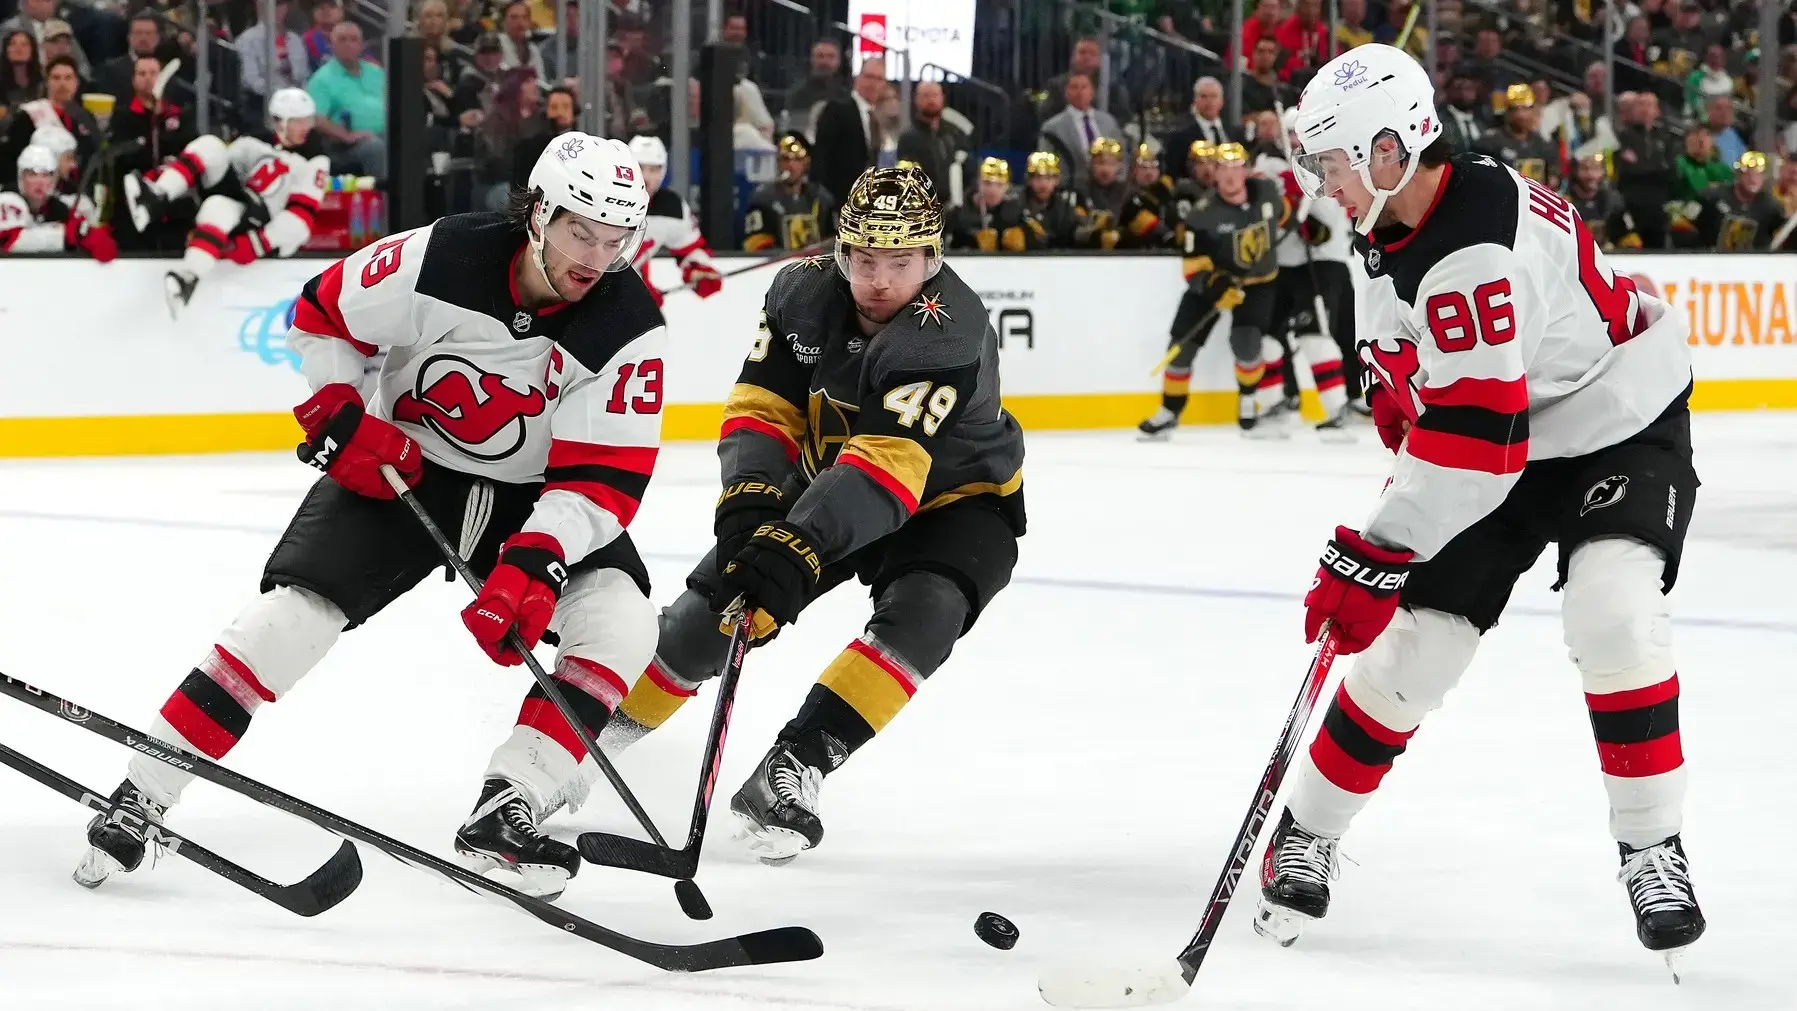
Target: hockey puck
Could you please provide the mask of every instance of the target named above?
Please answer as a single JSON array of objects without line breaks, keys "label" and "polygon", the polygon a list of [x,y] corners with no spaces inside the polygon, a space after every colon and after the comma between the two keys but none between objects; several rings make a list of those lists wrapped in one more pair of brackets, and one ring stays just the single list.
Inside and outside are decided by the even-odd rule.
[{"label": "hockey puck", "polygon": [[1019,937],[1018,928],[1007,918],[994,912],[983,912],[977,918],[974,925],[975,934],[985,943],[1000,950],[1010,950],[1017,944]]}]

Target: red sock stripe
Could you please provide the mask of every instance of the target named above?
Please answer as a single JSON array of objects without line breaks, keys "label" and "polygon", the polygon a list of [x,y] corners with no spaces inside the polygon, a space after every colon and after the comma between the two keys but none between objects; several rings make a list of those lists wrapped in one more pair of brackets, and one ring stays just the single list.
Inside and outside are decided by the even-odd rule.
[{"label": "red sock stripe", "polygon": [[1406,745],[1416,730],[1402,732],[1387,728],[1368,715],[1354,700],[1343,683],[1338,689],[1334,700],[1336,705],[1352,720],[1354,724],[1374,740],[1381,744],[1394,747]]},{"label": "red sock stripe", "polygon": [[865,657],[893,678],[900,686],[908,698],[913,697],[917,689],[917,685],[913,675],[885,655],[880,650],[860,638],[851,642],[847,648]]},{"label": "red sock stripe", "polygon": [[680,686],[673,681],[661,670],[658,662],[652,660],[644,673],[656,687],[670,695],[683,698],[693,697],[696,693],[696,689],[687,689]]},{"label": "red sock stripe", "polygon": [[225,664],[265,702],[276,702],[276,695],[262,684],[247,664],[220,645],[214,645],[214,654]]},{"label": "red sock stripe", "polygon": [[209,225],[195,225],[188,248],[199,248],[215,258],[222,257],[231,244],[227,236],[221,231]]},{"label": "red sock stripe", "polygon": [[1645,742],[1630,744],[1611,744],[1599,742],[1598,747],[1601,768],[1606,775],[1633,779],[1655,776],[1678,770],[1683,764],[1681,734],[1675,731],[1664,736]]},{"label": "red sock stripe", "polygon": [[1663,703],[1679,695],[1679,683],[1676,674],[1661,683],[1634,690],[1605,694],[1586,693],[1587,707],[1593,712],[1616,712],[1649,707]]},{"label": "red sock stripe", "polygon": [[1310,757],[1324,777],[1331,783],[1345,791],[1359,795],[1369,794],[1377,788],[1390,765],[1369,766],[1357,761],[1345,753],[1326,730],[1318,733],[1310,748]]},{"label": "red sock stripe", "polygon": [[184,694],[178,690],[165,703],[159,713],[184,740],[205,755],[214,759],[222,758],[237,742],[237,738],[207,715]]},{"label": "red sock stripe", "polygon": [[576,688],[604,706],[607,711],[614,711],[627,692],[628,686],[618,674],[601,664],[583,657],[569,655],[561,658],[554,672],[554,678]]},{"label": "red sock stripe", "polygon": [[578,736],[552,703],[545,698],[527,697],[521,707],[516,723],[520,726],[530,727],[541,732],[553,740],[577,760],[586,757],[585,749]]},{"label": "red sock stripe", "polygon": [[1265,371],[1259,383],[1259,389],[1266,389],[1277,386],[1284,386],[1283,360],[1276,360],[1265,363]]}]

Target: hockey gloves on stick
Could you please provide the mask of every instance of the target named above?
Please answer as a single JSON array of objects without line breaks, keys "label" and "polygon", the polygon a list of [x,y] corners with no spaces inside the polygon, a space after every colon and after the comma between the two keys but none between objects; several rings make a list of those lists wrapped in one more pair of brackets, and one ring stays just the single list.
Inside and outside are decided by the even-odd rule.
[{"label": "hockey gloves on stick", "polygon": [[80,213],[71,213],[65,225],[65,245],[67,249],[84,251],[98,262],[109,263],[118,256],[118,245],[108,226],[91,224]]},{"label": "hockey gloves on stick", "polygon": [[699,298],[708,298],[720,291],[723,283],[722,275],[718,271],[715,266],[707,262],[696,262],[688,265],[683,272],[683,282],[691,287]]},{"label": "hockey gloves on stick", "polygon": [[463,622],[486,653],[499,664],[512,667],[523,662],[523,656],[508,642],[507,633],[516,630],[527,649],[535,646],[542,638],[569,577],[562,547],[550,534],[526,532],[514,535],[503,543],[497,564],[473,602],[461,612]]},{"label": "hockey gloves on stick", "polygon": [[747,606],[765,611],[778,626],[793,622],[820,582],[822,564],[811,535],[782,519],[763,524],[756,530],[738,554],[724,566],[710,604],[714,611],[725,612],[740,594]]},{"label": "hockey gloves on stick", "polygon": [[1326,545],[1315,580],[1304,600],[1306,642],[1316,642],[1326,621],[1332,622],[1338,634],[1338,653],[1353,654],[1365,650],[1390,623],[1399,603],[1399,593],[1407,579],[1415,553],[1406,550],[1385,548],[1367,542],[1358,532],[1338,525],[1335,538]]},{"label": "hockey gloves on stick", "polygon": [[1382,443],[1395,455],[1400,453],[1411,423],[1399,407],[1393,394],[1381,383],[1373,383],[1368,390],[1367,399],[1372,419]]},{"label": "hockey gloves on stick", "polygon": [[422,454],[416,443],[390,422],[366,415],[360,394],[347,383],[330,383],[316,392],[310,399],[293,410],[308,440],[297,448],[300,459],[326,473],[350,492],[376,499],[394,499],[394,490],[380,475],[381,465],[392,465],[410,487],[415,486],[422,475]]}]

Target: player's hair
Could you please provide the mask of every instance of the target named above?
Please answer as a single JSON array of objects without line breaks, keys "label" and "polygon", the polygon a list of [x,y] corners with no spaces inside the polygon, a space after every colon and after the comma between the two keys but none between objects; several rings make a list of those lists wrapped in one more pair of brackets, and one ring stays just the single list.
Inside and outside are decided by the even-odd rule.
[{"label": "player's hair", "polygon": [[514,185],[510,188],[502,213],[509,226],[522,233],[528,233],[528,225],[538,196],[538,192],[522,185]]},{"label": "player's hair", "polygon": [[1445,132],[1441,134],[1422,151],[1419,157],[1420,166],[1430,168],[1439,167],[1448,163],[1453,153],[1453,147]]}]

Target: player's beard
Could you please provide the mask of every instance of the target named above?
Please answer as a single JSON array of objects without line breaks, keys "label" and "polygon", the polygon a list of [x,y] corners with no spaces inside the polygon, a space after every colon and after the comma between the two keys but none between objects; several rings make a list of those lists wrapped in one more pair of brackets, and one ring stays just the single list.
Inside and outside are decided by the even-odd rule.
[{"label": "player's beard", "polygon": [[863,319],[877,326],[884,326],[890,324],[904,308],[904,302],[896,302],[888,313],[887,311],[883,318],[870,311],[857,301],[855,305],[856,314]]}]

